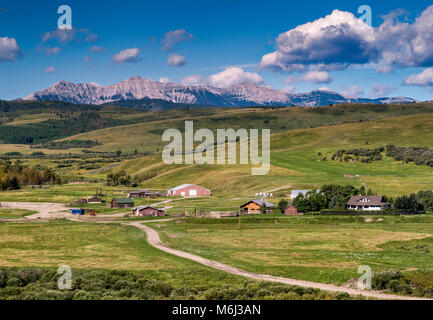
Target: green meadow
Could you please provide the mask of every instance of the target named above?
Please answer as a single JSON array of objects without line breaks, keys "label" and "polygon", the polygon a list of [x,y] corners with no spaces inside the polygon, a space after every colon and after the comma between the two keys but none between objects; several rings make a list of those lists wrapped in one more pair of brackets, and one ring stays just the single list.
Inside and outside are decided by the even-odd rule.
[{"label": "green meadow", "polygon": [[[61,220],[47,223],[0,224],[0,276],[2,280],[7,279],[7,283],[0,282],[0,299],[151,299],[336,299],[337,295],[315,290],[298,288],[290,286],[252,281],[200,265],[196,263],[167,254],[152,247],[147,243],[145,233],[135,227],[119,225],[76,223]],[[64,292],[57,290],[57,268],[63,264],[72,268],[73,289]]]},{"label": "green meadow", "polygon": [[398,269],[410,278],[425,281],[426,287],[433,288],[431,281],[433,274],[433,216],[428,215],[420,216],[334,216],[328,217],[316,216],[283,217],[279,216],[243,217],[240,220],[236,218],[216,219],[192,218],[161,224],[156,222],[149,224],[159,232],[164,243],[172,247],[231,265],[252,272],[341,285],[358,277],[358,266],[369,265],[374,272]]}]

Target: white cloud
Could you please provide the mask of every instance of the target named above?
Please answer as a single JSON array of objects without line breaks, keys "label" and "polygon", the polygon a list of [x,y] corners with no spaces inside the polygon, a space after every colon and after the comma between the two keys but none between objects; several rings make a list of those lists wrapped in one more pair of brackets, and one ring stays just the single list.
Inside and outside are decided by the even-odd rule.
[{"label": "white cloud", "polygon": [[91,47],[90,50],[92,53],[96,53],[101,52],[105,50],[105,48],[102,48],[104,47],[94,45],[94,46]]},{"label": "white cloud", "polygon": [[369,96],[376,98],[380,97],[384,97],[388,96],[391,92],[395,90],[396,88],[391,86],[379,84],[373,84],[371,87]]},{"label": "white cloud", "polygon": [[180,67],[185,65],[186,64],[186,60],[184,56],[175,54],[171,54],[173,55],[170,55],[167,61],[167,64],[174,67]]},{"label": "white cloud", "polygon": [[283,91],[286,91],[288,93],[294,93],[296,89],[295,86],[285,86],[287,87],[283,88]]},{"label": "white cloud", "polygon": [[277,71],[285,71],[290,72],[306,65],[317,64],[366,63],[376,54],[370,44],[374,39],[374,33],[373,29],[349,12],[334,10],[330,15],[312,22],[302,25],[281,34],[277,37],[276,42],[278,50],[263,57],[261,63],[261,67]]},{"label": "white cloud", "polygon": [[159,80],[159,82],[163,83],[167,83],[171,82],[170,78],[166,77],[161,77]]},{"label": "white cloud", "polygon": [[285,83],[287,84],[291,84],[296,82],[297,78],[296,76],[288,76],[287,78],[286,76]]},{"label": "white cloud", "polygon": [[52,66],[50,66],[46,68],[45,71],[47,73],[55,73],[56,71],[56,69]]},{"label": "white cloud", "polygon": [[87,56],[84,58],[85,63],[86,62],[89,62],[93,59],[91,57]]},{"label": "white cloud", "polygon": [[189,33],[184,29],[179,29],[171,31],[170,31],[166,33],[164,39],[162,40],[163,44],[163,50],[168,51],[176,50],[175,45],[180,42],[184,42],[189,41],[193,39],[193,35]]},{"label": "white cloud", "polygon": [[140,59],[139,54],[139,49],[137,48],[129,48],[131,49],[126,49],[113,56],[113,60],[117,63],[136,63],[142,60]]},{"label": "white cloud", "polygon": [[11,62],[15,61],[17,58],[21,57],[22,53],[20,48],[17,43],[17,41],[13,38],[4,37],[0,37],[0,62],[8,61]]},{"label": "white cloud", "polygon": [[249,83],[261,84],[263,81],[262,77],[256,73],[246,72],[241,68],[235,67],[230,67],[219,73],[209,76],[208,81],[211,86],[225,88],[237,85],[248,82]]},{"label": "white cloud", "polygon": [[405,12],[399,9],[383,17],[384,21],[381,25],[375,28],[369,26],[360,20],[351,13],[338,10],[334,10],[331,14],[324,17],[297,27],[279,35],[276,40],[277,50],[262,57],[260,67],[275,71],[294,72],[303,67],[313,67],[317,70],[329,71],[337,68],[341,69],[356,65],[379,65],[375,71],[382,73],[389,73],[396,68],[417,67],[433,67],[433,5],[423,11],[412,23],[400,21]]},{"label": "white cloud", "polygon": [[362,87],[358,86],[354,85],[356,86],[348,87],[350,88],[342,87],[343,93],[344,94],[351,97],[360,97],[365,95],[364,91]]},{"label": "white cloud", "polygon": [[316,83],[330,83],[332,82],[332,78],[330,76],[328,72],[324,71],[311,71],[309,72],[300,78],[301,80]]},{"label": "white cloud", "polygon": [[206,84],[207,80],[203,76],[196,74],[197,75],[193,75],[182,78],[180,82],[185,85],[201,85]]},{"label": "white cloud", "polygon": [[379,73],[386,74],[391,72],[394,71],[394,67],[393,67],[389,65],[381,65],[383,66],[379,66],[376,68],[376,72]]},{"label": "white cloud", "polygon": [[48,56],[53,55],[57,55],[61,50],[62,52],[62,48],[61,48],[57,46],[53,47],[47,47],[43,48],[43,50],[44,54]]},{"label": "white cloud", "polygon": [[433,87],[433,66],[432,68],[428,68],[417,74],[413,74],[406,78],[405,82],[404,83],[405,85],[409,85],[425,87]]},{"label": "white cloud", "polygon": [[87,29],[79,29],[73,28],[71,29],[57,29],[53,31],[45,33],[42,39],[43,42],[47,42],[54,39],[61,43],[70,42],[74,40],[78,41],[95,42],[99,36]]}]

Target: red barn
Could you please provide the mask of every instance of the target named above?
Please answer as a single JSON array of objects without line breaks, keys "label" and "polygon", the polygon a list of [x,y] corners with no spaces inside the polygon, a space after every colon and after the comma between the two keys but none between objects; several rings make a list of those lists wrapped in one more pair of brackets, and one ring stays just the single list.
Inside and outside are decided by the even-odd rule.
[{"label": "red barn", "polygon": [[290,205],[289,207],[285,209],[284,214],[285,215],[299,215],[299,213],[297,209],[294,205]]},{"label": "red barn", "polygon": [[211,195],[211,190],[207,189],[203,187],[192,184],[184,184],[177,187],[168,190],[167,195],[168,196],[192,197],[207,197]]},{"label": "red barn", "polygon": [[166,214],[164,210],[156,208],[149,206],[138,206],[140,207],[133,208],[133,210],[132,211],[134,216],[165,216]]}]

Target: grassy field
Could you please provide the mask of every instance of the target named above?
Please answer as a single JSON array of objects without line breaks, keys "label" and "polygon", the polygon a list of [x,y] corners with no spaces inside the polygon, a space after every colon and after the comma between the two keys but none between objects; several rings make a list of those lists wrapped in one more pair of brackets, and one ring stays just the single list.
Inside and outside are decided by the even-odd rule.
[{"label": "grassy field", "polygon": [[242,217],[240,230],[238,228],[238,218],[211,219],[190,218],[186,220],[162,224],[150,223],[161,235],[163,242],[172,247],[212,259],[253,272],[340,285],[359,276],[357,272],[359,265],[369,265],[374,272],[396,268],[407,274],[417,275],[424,282],[433,277],[433,216],[392,216],[373,217],[373,222],[367,222],[367,217],[358,216],[332,217],[309,216],[295,217],[265,216],[263,217]]},{"label": "grassy field", "polygon": [[20,209],[16,209],[0,208],[0,219],[16,219],[23,218],[23,217],[37,213],[36,211]]},{"label": "grassy field", "polygon": [[[63,221],[56,221],[51,223],[19,224],[0,224],[0,278],[4,279],[4,273],[10,273],[6,286],[0,284],[0,298],[31,299],[165,299],[276,299],[335,299],[336,295],[323,292],[286,286],[261,283],[230,275],[162,252],[152,247],[147,243],[145,233],[134,227],[117,225],[75,223]],[[55,271],[59,265],[69,265],[73,270],[73,290],[66,293],[56,290],[57,277]],[[39,278],[45,270],[53,270],[52,275]],[[14,271],[13,267],[18,267],[21,273]]]}]

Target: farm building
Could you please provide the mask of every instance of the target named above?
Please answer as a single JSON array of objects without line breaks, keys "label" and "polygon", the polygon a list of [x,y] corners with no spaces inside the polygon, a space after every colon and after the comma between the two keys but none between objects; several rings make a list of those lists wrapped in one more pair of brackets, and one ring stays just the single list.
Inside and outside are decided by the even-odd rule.
[{"label": "farm building", "polygon": [[211,191],[210,190],[203,187],[192,184],[184,184],[177,187],[168,190],[167,195],[168,196],[193,197],[197,196],[202,197],[210,196],[211,195]]},{"label": "farm building", "polygon": [[285,215],[298,215],[299,213],[297,209],[294,205],[291,205],[285,209],[284,214]]},{"label": "farm building", "polygon": [[370,211],[378,211],[383,210],[391,206],[391,204],[383,201],[383,197],[381,196],[352,196],[349,200],[347,204],[349,210]]},{"label": "farm building", "polygon": [[102,203],[104,201],[100,198],[95,196],[87,199],[87,203],[92,204]]},{"label": "farm building", "polygon": [[140,206],[132,209],[134,217],[135,216],[165,216],[166,214],[164,210],[156,208],[149,206]]},{"label": "farm building", "polygon": [[271,213],[273,207],[274,209],[275,205],[265,200],[252,200],[240,206],[239,214],[244,215],[258,214],[262,214],[262,207],[264,208],[266,213]]},{"label": "farm building", "polygon": [[134,201],[130,198],[114,198],[111,202],[111,208],[130,208],[134,207]]},{"label": "farm building", "polygon": [[150,192],[146,190],[140,190],[138,191],[130,191],[128,197],[130,198],[134,198],[151,197],[159,197],[162,195],[158,192]]}]

